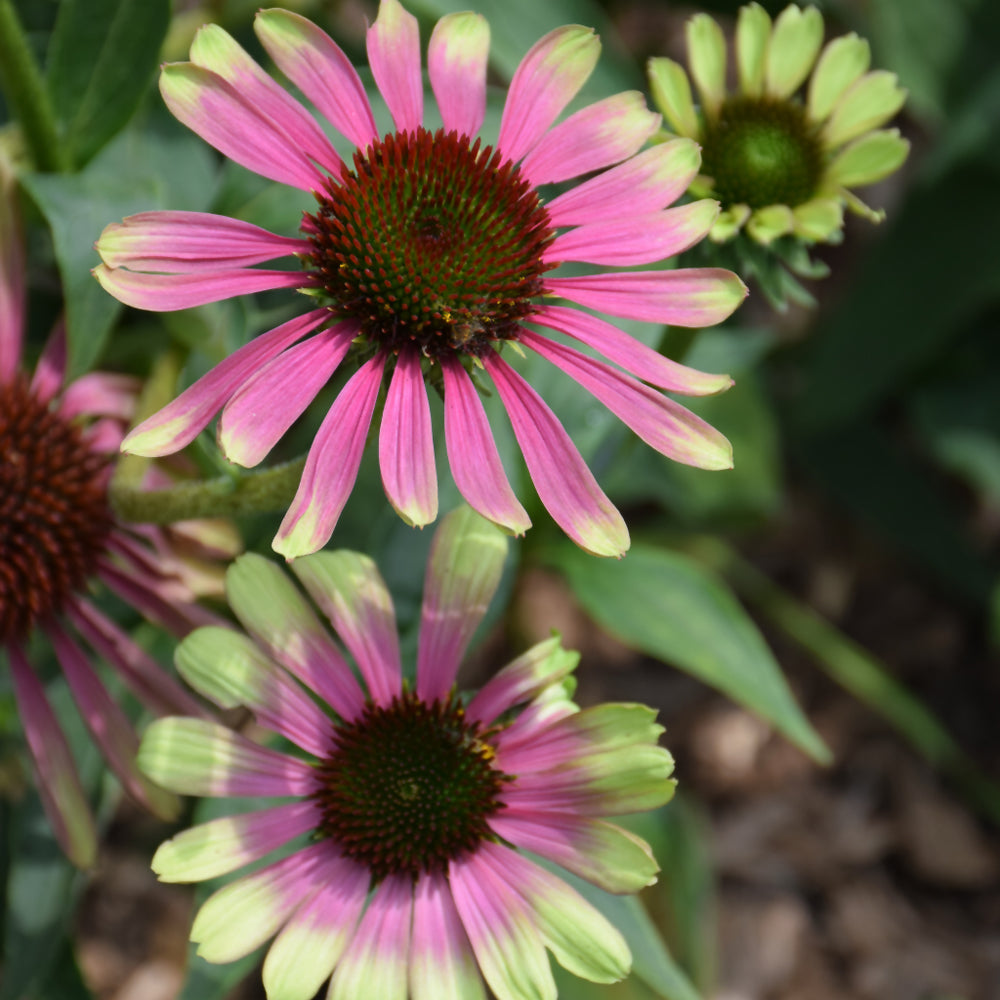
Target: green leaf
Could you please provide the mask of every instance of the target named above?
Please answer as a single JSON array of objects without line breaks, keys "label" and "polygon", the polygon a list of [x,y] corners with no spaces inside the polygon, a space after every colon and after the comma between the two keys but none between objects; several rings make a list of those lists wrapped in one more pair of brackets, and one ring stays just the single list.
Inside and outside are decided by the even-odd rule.
[{"label": "green leaf", "polygon": [[160,48],[166,35],[170,14],[170,0],[62,0],[47,57],[48,87],[72,161],[78,165],[84,164],[122,128],[135,111],[146,92],[157,68]]},{"label": "green leaf", "polygon": [[567,544],[554,550],[550,558],[567,577],[576,598],[597,623],[635,649],[683,669],[767,720],[793,743],[816,760],[826,763],[831,755],[794,700],[782,672],[752,620],[721,580],[695,561],[676,552],[639,543],[620,561],[598,560]]}]

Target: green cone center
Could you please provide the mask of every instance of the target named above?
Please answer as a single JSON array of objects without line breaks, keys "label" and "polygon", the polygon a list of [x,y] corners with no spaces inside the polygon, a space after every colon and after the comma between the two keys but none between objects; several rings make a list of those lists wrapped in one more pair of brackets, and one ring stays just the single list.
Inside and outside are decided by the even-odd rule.
[{"label": "green cone center", "polygon": [[415,875],[446,870],[449,861],[493,836],[486,820],[503,806],[498,797],[508,777],[493,766],[494,749],[480,725],[466,721],[461,705],[455,700],[427,705],[409,692],[386,707],[368,705],[359,720],[336,727],[331,754],[320,764],[321,789],[316,796],[324,817],[319,831],[335,840],[346,855],[367,866],[376,880],[396,873]]},{"label": "green cone center", "polygon": [[61,610],[69,597],[81,590],[95,571],[112,524],[103,475],[107,460],[89,448],[79,428],[41,402],[22,379],[0,387],[0,645],[23,640],[37,622]]},{"label": "green cone center", "polygon": [[512,162],[467,136],[420,128],[415,132],[393,133],[354,155],[353,167],[329,182],[315,213],[306,215],[302,227],[314,247],[309,263],[321,286],[322,296],[338,316],[360,320],[363,336],[374,345],[394,351],[411,342],[428,357],[459,354],[480,355],[498,341],[515,337],[519,322],[532,312],[531,300],[542,291],[543,253],[554,234],[538,195]]},{"label": "green cone center", "polygon": [[809,123],[802,106],[794,102],[769,98],[732,97],[724,102],[716,119],[707,123],[703,141],[703,173],[715,180],[714,194],[725,208],[742,203],[756,209],[779,204],[794,207],[811,199],[816,193],[822,172],[822,148],[814,127]]}]

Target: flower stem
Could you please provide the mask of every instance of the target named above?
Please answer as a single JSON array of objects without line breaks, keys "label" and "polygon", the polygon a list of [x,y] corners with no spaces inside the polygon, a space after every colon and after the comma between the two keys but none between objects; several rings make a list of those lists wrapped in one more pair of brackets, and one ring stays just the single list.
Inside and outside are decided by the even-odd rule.
[{"label": "flower stem", "polygon": [[59,135],[57,124],[41,72],[31,50],[29,42],[11,0],[0,0],[0,86],[15,117],[19,123],[34,166],[38,171],[59,172],[69,167]]},{"label": "flower stem", "polygon": [[892,677],[885,665],[867,650],[852,641],[814,611],[786,592],[719,539],[703,537],[696,540],[695,552],[724,574],[739,593],[770,621],[812,655],[827,675],[882,717],[905,738],[918,753],[952,779],[970,802],[993,822],[1000,823],[1000,787],[984,774],[956,742],[930,709],[905,686]]}]

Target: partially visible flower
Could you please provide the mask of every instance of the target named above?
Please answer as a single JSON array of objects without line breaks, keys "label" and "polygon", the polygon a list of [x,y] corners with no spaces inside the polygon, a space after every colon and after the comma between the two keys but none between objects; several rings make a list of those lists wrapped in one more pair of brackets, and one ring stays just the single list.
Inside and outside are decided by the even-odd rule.
[{"label": "partially visible flower", "polygon": [[10,667],[19,713],[37,775],[39,793],[60,844],[76,865],[92,863],[97,845],[93,821],[68,744],[26,650],[36,635],[48,638],[84,721],[112,770],[132,797],[161,815],[173,814],[177,798],[147,781],[134,762],[139,741],[129,720],[108,692],[91,661],[104,660],[144,704],[157,713],[200,712],[199,703],[90,599],[91,591],[98,582],[140,614],[179,635],[217,618],[197,604],[198,593],[211,587],[213,558],[235,554],[233,539],[212,524],[194,522],[180,526],[180,531],[118,523],[108,504],[108,486],[112,465],[135,407],[138,384],[130,377],[93,371],[64,385],[65,341],[61,321],[54,330],[32,374],[23,370],[25,282],[20,230],[10,181],[0,176],[0,654]]},{"label": "partially visible flower", "polygon": [[[236,961],[276,935],[264,961],[263,978],[268,1000],[309,1000],[332,973],[329,1000],[482,1000],[482,975],[498,1000],[555,997],[546,948],[571,972],[595,982],[616,982],[630,971],[630,953],[620,933],[567,883],[521,853],[528,850],[614,893],[632,893],[654,881],[657,868],[647,843],[603,818],[655,808],[673,796],[672,759],[656,742],[662,730],[650,709],[634,704],[607,704],[581,711],[570,701],[572,671],[579,660],[553,637],[527,650],[467,699],[453,688],[460,660],[498,585],[508,542],[496,528],[465,507],[444,517],[433,544],[426,576],[414,682],[404,681],[391,597],[370,558],[350,551],[318,552],[290,564],[310,603],[281,568],[257,555],[243,555],[228,572],[229,603],[249,635],[226,628],[200,628],[179,645],[177,667],[192,686],[221,707],[247,706],[264,725],[298,748],[291,753],[269,749],[210,721],[175,718],[156,720],[143,738],[138,761],[151,778],[174,791],[203,796],[287,797],[287,801],[190,828],[160,846],[152,865],[163,881],[192,882],[223,876],[276,851],[279,858],[217,890],[199,910],[191,933],[202,957],[213,962]],[[313,611],[313,603],[329,618],[358,669],[356,674]]]},{"label": "partially visible flower", "polygon": [[702,145],[702,173],[689,188],[694,197],[713,196],[723,206],[709,236],[718,243],[729,239],[742,229],[763,245],[790,233],[810,242],[838,240],[842,228],[844,206],[876,223],[885,216],[864,204],[851,189],[876,182],[900,168],[910,147],[896,129],[880,129],[902,106],[906,95],[892,72],[869,71],[869,43],[853,33],[834,39],[821,50],[825,25],[818,9],[788,6],[773,23],[763,7],[754,2],[739,10],[735,39],[737,90],[726,89],[726,43],[720,26],[706,14],[697,14],[687,22],[688,58],[700,105],[696,110],[686,70],[668,58],[650,59],[649,74],[653,98],[674,134],[693,138]]},{"label": "partially visible flower", "polygon": [[[702,328],[727,318],[746,296],[738,276],[721,269],[627,270],[557,276],[548,273],[565,261],[627,269],[662,261],[704,238],[719,210],[710,200],[668,209],[699,169],[697,147],[687,139],[638,152],[660,123],[637,91],[606,98],[554,124],[596,65],[600,44],[590,29],[570,25],[546,35],[526,55],[511,81],[495,149],[478,137],[485,113],[489,27],[480,15],[451,14],[439,20],[430,39],[427,70],[444,126],[436,131],[426,128],[418,22],[395,0],[383,0],[366,37],[371,70],[393,118],[395,130],[380,136],[361,79],[337,45],[313,23],[287,10],[262,10],[254,23],[260,41],[282,71],[357,148],[350,163],[343,162],[315,121],[218,26],[205,26],[194,40],[190,62],[165,66],[160,91],[176,116],[222,153],[259,174],[313,193],[317,204],[304,212],[298,237],[278,236],[232,218],[185,212],[146,212],[107,227],[96,245],[104,261],[94,273],[109,293],[138,308],[168,311],[268,289],[294,289],[306,294],[313,308],[238,350],[127,437],[125,449],[158,456],[183,448],[222,410],[218,434],[225,456],[244,467],[258,465],[323,388],[351,350],[364,361],[329,410],[311,447],[299,488],[274,542],[288,559],[318,550],[328,541],[354,484],[380,391],[387,384],[379,434],[379,460],[386,496],[405,521],[423,526],[437,517],[438,497],[431,417],[424,381],[431,377],[443,392],[446,452],[458,490],[478,512],[514,535],[531,525],[507,480],[473,376],[489,379],[507,413],[542,503],[572,540],[597,555],[621,555],[629,546],[628,530],[556,417],[508,360],[526,348],[545,358],[596,397],[655,449],[675,460],[710,469],[729,468],[732,450],[723,436],[660,391],[700,395],[724,391],[732,381],[676,365],[584,308],[634,320]],[[595,175],[548,201],[540,187]],[[287,256],[302,268],[268,271],[255,265]],[[601,353],[610,365],[563,343],[564,336]]]}]

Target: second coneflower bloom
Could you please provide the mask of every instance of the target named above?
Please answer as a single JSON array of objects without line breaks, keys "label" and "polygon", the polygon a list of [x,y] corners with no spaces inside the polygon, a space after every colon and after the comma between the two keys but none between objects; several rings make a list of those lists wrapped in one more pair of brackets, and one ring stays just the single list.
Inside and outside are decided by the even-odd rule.
[{"label": "second coneflower bloom", "polygon": [[[531,523],[507,480],[473,376],[492,386],[508,414],[539,498],[568,536],[595,554],[620,555],[629,547],[628,530],[554,414],[509,361],[522,349],[534,351],[568,374],[656,449],[674,460],[711,469],[730,467],[732,453],[724,437],[664,394],[664,390],[696,395],[722,391],[731,380],[673,364],[587,309],[631,320],[699,327],[725,320],[743,299],[746,288],[732,272],[714,269],[632,270],[668,258],[704,238],[719,208],[708,200],[669,209],[699,171],[698,147],[687,139],[638,152],[660,124],[637,92],[614,95],[555,123],[595,67],[600,43],[590,30],[572,25],[549,33],[525,56],[511,83],[495,145],[477,136],[485,115],[489,29],[483,17],[467,12],[440,19],[430,40],[427,69],[444,127],[426,128],[418,23],[396,0],[384,0],[366,38],[371,71],[393,118],[394,132],[380,134],[360,78],[336,44],[311,22],[287,10],[261,10],[254,25],[261,42],[281,70],[357,149],[349,163],[341,159],[313,118],[217,26],[203,27],[191,48],[191,62],[164,67],[160,88],[172,113],[227,156],[266,177],[312,192],[316,202],[303,213],[300,234],[286,238],[227,217],[181,212],[150,212],[107,227],[97,244],[104,262],[94,272],[111,294],[140,309],[173,310],[273,288],[307,292],[312,308],[237,351],[128,436],[124,448],[143,455],[164,455],[188,444],[221,409],[218,437],[228,459],[248,467],[259,463],[318,394],[350,351],[363,362],[331,405],[311,447],[297,494],[276,535],[275,548],[289,558],[316,551],[329,539],[355,481],[380,391],[386,385],[379,432],[379,460],[386,495],[404,520],[422,526],[437,516],[437,479],[426,377],[443,391],[447,456],[457,487],[473,508],[509,532],[522,533]],[[630,270],[564,275],[550,273],[564,261]],[[266,270],[255,265],[287,255],[302,263],[293,270]],[[539,189],[595,174],[550,200]],[[593,348],[612,364],[581,352],[562,338]]]}]

